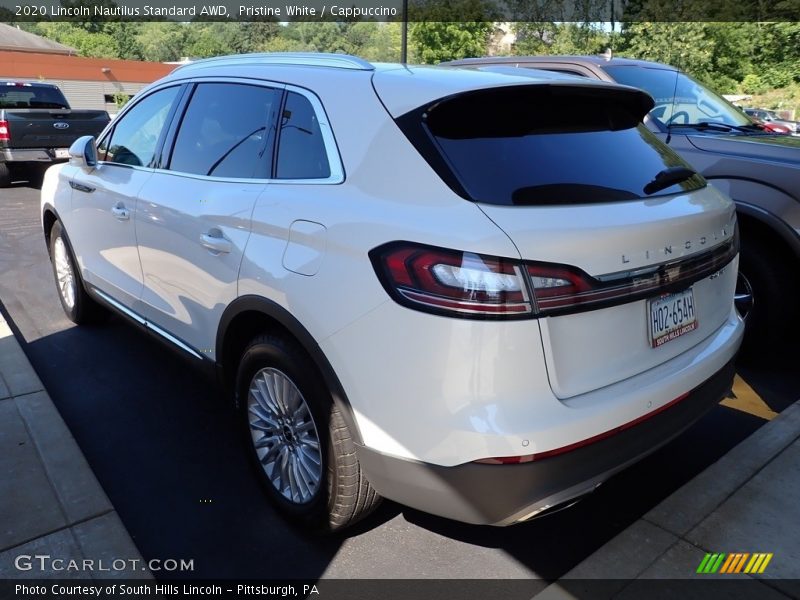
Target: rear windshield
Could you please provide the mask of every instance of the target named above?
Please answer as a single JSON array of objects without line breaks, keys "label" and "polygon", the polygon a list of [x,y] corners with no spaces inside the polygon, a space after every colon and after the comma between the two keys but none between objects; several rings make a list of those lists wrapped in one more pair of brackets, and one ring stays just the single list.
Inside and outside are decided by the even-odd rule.
[{"label": "rear windshield", "polygon": [[10,83],[0,83],[0,109],[14,109],[51,108],[60,109],[69,107],[63,95],[59,89],[47,86],[36,86],[28,84]]},{"label": "rear windshield", "polygon": [[457,193],[473,201],[504,205],[551,205],[622,201],[664,195],[704,187],[705,181],[698,175],[648,193],[644,189],[659,173],[671,167],[689,167],[680,157],[659,141],[641,124],[640,117],[645,111],[635,95],[624,91],[575,87],[525,86],[485,90],[459,95],[401,117],[397,123],[432,166]]}]

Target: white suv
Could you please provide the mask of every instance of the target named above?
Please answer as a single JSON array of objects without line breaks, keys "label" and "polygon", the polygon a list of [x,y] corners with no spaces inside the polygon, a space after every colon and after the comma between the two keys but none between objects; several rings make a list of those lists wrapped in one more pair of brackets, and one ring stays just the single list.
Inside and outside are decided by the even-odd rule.
[{"label": "white suv", "polygon": [[283,512],[313,527],[332,531],[367,515],[381,497],[469,523],[510,525],[572,501],[683,431],[729,390],[743,326],[732,305],[739,251],[734,206],[640,124],[654,102],[637,89],[543,72],[535,77],[446,68],[372,64],[344,55],[273,54],[212,58],[182,67],[138,94],[100,136],[75,142],[69,163],[49,169],[42,190],[42,222],[63,307],[77,324],[92,318],[101,306],[121,313],[196,363],[210,368],[241,410],[246,440],[267,493]]}]

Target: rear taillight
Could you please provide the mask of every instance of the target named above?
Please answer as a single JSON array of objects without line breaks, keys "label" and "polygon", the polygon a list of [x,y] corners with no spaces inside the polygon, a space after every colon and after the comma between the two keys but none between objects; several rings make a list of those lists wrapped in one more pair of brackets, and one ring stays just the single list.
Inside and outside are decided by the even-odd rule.
[{"label": "rear taillight", "polygon": [[530,316],[532,309],[521,266],[513,261],[466,252],[460,252],[407,243],[397,243],[377,248],[370,253],[373,263],[387,292],[402,305],[431,312],[478,318]]},{"label": "rear taillight", "polygon": [[443,249],[406,242],[395,242],[377,248],[370,252],[374,267],[386,291],[401,305],[424,311],[469,318],[527,318],[565,314],[620,304],[664,293],[685,289],[693,283],[718,272],[738,254],[738,226],[730,240],[711,250],[680,260],[635,270],[593,277],[576,267],[551,263],[529,262]]},{"label": "rear taillight", "polygon": [[7,120],[0,120],[0,141],[6,141],[6,142],[10,141],[10,130],[9,125]]}]

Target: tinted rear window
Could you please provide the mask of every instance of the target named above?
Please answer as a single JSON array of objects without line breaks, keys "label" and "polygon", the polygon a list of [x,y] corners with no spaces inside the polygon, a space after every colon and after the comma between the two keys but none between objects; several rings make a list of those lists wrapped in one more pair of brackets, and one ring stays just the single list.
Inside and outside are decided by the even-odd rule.
[{"label": "tinted rear window", "polygon": [[59,109],[69,107],[61,91],[54,87],[19,84],[8,84],[0,83],[0,109],[16,109],[52,108]]},{"label": "tinted rear window", "polygon": [[[397,121],[423,155],[456,192],[474,201],[506,205],[547,205],[623,201],[696,189],[706,184],[699,175],[649,195],[644,193],[644,187],[666,168],[687,165],[681,158],[660,142],[641,124],[640,119],[646,109],[635,95],[615,90],[545,86],[526,86],[478,91],[460,95],[402,117]],[[422,135],[414,135],[414,122],[421,124]]]}]

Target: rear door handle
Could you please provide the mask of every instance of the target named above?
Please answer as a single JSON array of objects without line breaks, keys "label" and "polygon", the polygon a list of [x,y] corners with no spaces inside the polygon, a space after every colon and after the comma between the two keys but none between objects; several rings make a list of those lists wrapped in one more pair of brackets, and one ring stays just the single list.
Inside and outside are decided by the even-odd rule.
[{"label": "rear door handle", "polygon": [[220,229],[214,228],[206,233],[201,235],[201,245],[214,252],[221,253],[227,253],[231,252],[232,246],[231,242],[225,239]]},{"label": "rear door handle", "polygon": [[113,207],[112,207],[111,211],[115,218],[121,221],[126,221],[130,219],[130,211],[121,203],[119,203]]}]

